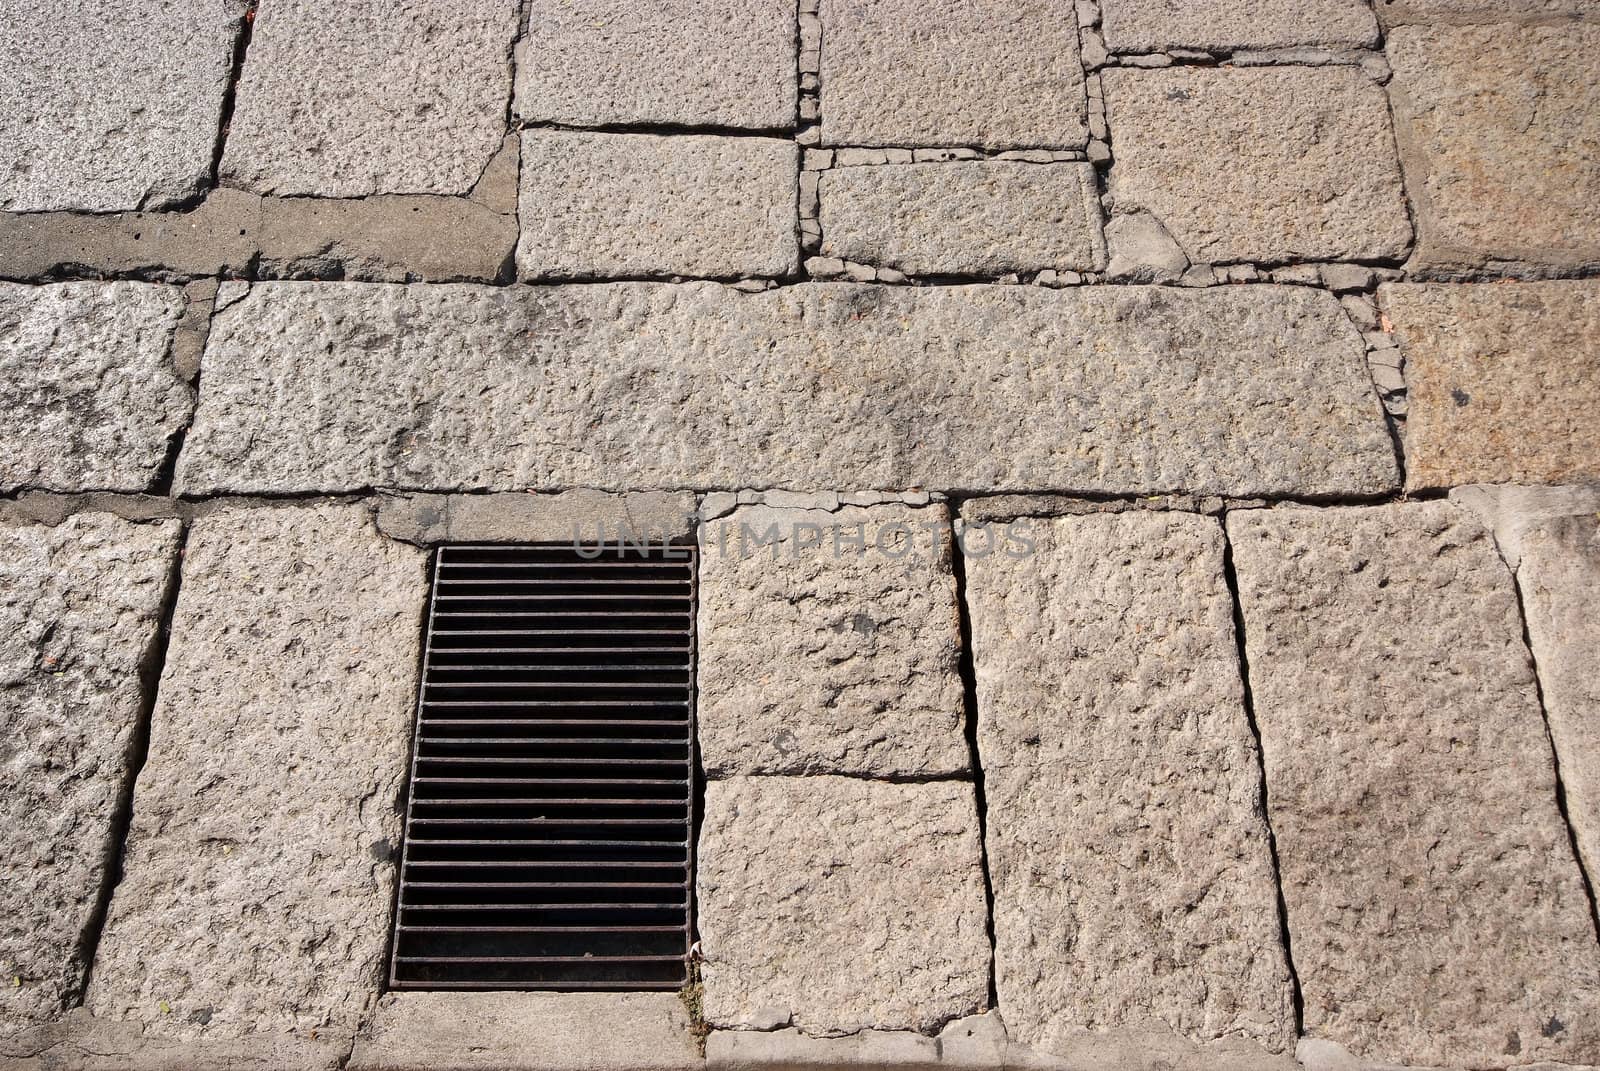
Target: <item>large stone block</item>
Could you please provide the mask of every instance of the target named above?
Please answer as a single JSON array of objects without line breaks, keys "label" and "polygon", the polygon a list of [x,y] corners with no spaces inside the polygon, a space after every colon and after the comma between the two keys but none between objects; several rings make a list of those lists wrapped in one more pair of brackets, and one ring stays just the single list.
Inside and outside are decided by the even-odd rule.
[{"label": "large stone block", "polygon": [[1483,525],[1447,502],[1356,509],[1280,509],[1229,514],[1255,712],[1260,729],[1269,807],[1308,1039],[1339,1042],[1370,1062],[1482,1068],[1549,1061],[1590,1064],[1600,1060],[1600,952],[1582,881],[1558,805],[1551,754],[1510,575]]},{"label": "large stone block", "polygon": [[529,131],[522,138],[521,206],[517,265],[522,278],[588,278],[684,275],[710,277],[791,274],[799,268],[796,232],[798,151],[793,142],[767,138]]},{"label": "large stone block", "polygon": [[1600,282],[1578,281],[1523,284],[1461,285],[1385,285],[1379,297],[1400,338],[1405,357],[1410,409],[1405,430],[1408,485],[1418,489],[1472,483],[1559,482],[1600,476]]},{"label": "large stone block", "polygon": [[1201,262],[1397,259],[1408,250],[1411,234],[1387,103],[1382,88],[1354,67],[1112,69],[1102,72],[1109,125],[1116,149],[1107,192],[1117,214],[1143,210],[1156,216],[1192,261]]},{"label": "large stone block", "polygon": [[1267,832],[1260,810],[1260,771],[1247,717],[1232,620],[1232,600],[1223,579],[1223,532],[1215,519],[1174,512],[1132,512],[1022,521],[1034,552],[968,555],[966,567],[979,712],[978,739],[987,799],[987,849],[994,892],[996,979],[999,1001],[1013,1038],[1057,1052],[1095,1031],[1173,1031],[1195,1042],[1244,1037],[1273,1053],[1293,1049],[1294,1017]]},{"label": "large stone block", "polygon": [[0,408],[7,416],[0,430],[0,489],[26,487],[68,491],[98,490],[145,491],[165,463],[170,437],[186,423],[194,405],[192,392],[177,376],[168,353],[185,306],[180,288],[132,283],[72,283],[37,287],[0,282]]},{"label": "large stone block", "polygon": [[1098,187],[1092,165],[1085,163],[1040,164],[997,161],[849,167],[826,170],[820,178],[822,255],[919,274],[1001,274],[1012,271],[1044,269],[1098,271],[1106,267]]},{"label": "large stone block", "polygon": [[1554,17],[1593,14],[1600,10],[1595,0],[1383,0],[1374,7],[1387,27],[1410,23],[1471,22],[1501,22],[1515,20],[1542,20]]},{"label": "large stone block", "polygon": [[1172,48],[1223,50],[1312,46],[1353,48],[1371,46],[1378,41],[1378,26],[1371,10],[1363,0],[1236,0],[1226,3],[1183,3],[1170,0],[1104,0],[1102,7],[1102,30],[1107,47],[1114,52],[1154,53]]},{"label": "large stone block", "polygon": [[834,773],[878,776],[930,776],[963,773],[969,768],[959,668],[960,641],[948,508],[886,505],[833,511],[746,507],[702,525],[703,556],[699,581],[698,736],[703,768],[712,777],[751,773]]},{"label": "large stone block", "polygon": [[1567,267],[1600,264],[1600,122],[1600,22],[1574,21],[1525,27],[1504,24],[1465,27],[1415,26],[1396,30],[1387,41],[1387,54],[1395,74],[1390,86],[1410,194],[1418,215],[1418,248],[1412,265],[1421,269],[1446,270],[1495,260]]},{"label": "large stone block", "polygon": [[589,0],[579,5],[560,0],[530,0],[526,34],[517,52],[516,111],[522,120],[584,126],[647,124],[774,129],[794,126],[797,101],[795,9],[792,0],[675,0],[641,5],[633,0]]},{"label": "large stone block", "polygon": [[230,509],[195,521],[187,546],[183,579],[152,727],[149,758],[138,780],[121,884],[116,889],[87,996],[87,1008],[101,1018],[143,1024],[146,1034],[187,1039],[351,1033],[376,999],[387,942],[416,677],[419,628],[426,589],[424,552],[381,538],[360,506]]},{"label": "large stone block", "polygon": [[472,187],[503,143],[511,84],[510,52],[518,25],[517,0],[482,0],[468,5],[432,0],[383,5],[318,3],[313,0],[261,0],[221,163],[222,180],[265,194],[352,197],[389,193],[465,194]]},{"label": "large stone block", "polygon": [[3,0],[0,4],[0,134],[0,210],[26,212],[56,210],[99,212],[167,207],[198,194],[208,181],[239,20],[245,5],[237,0],[174,0],[155,8],[139,0],[46,0]]},{"label": "large stone block", "polygon": [[26,524],[0,526],[0,768],[5,772],[0,801],[0,937],[0,1033],[58,1017],[76,999],[93,947],[90,933],[117,850],[115,823],[133,769],[149,654],[153,651],[178,538],[178,523],[134,524],[103,514],[79,514],[53,527]]},{"label": "large stone block", "polygon": [[1235,494],[1360,494],[1386,491],[1397,483],[1395,459],[1357,333],[1331,295],[1299,287],[1162,288],[882,287],[806,284],[753,295],[706,283],[517,288],[280,284],[222,287],[206,351],[199,414],[178,466],[184,492],[350,490],[379,485],[426,489],[553,487],[1036,488],[1160,492],[1180,489]]},{"label": "large stone block", "polygon": [[950,1018],[979,1011],[986,1002],[990,959],[976,807],[970,782],[890,783],[828,776],[820,777],[743,777],[707,783],[697,871],[705,1018],[715,1027],[789,1021],[808,1034],[841,1034],[863,1029],[932,1030]]},{"label": "large stone block", "polygon": [[1082,148],[1088,140],[1087,101],[1076,20],[1071,6],[1041,0],[822,0],[821,80],[825,87],[822,114],[822,138],[829,144],[911,146],[978,146],[994,148]]}]

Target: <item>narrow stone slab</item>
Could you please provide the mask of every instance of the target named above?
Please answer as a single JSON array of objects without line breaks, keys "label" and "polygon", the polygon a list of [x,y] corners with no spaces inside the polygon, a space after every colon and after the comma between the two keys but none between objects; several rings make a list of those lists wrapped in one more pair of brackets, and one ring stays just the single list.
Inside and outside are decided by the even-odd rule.
[{"label": "narrow stone slab", "polygon": [[1591,14],[1595,11],[1594,0],[1386,0],[1376,8],[1386,26],[1398,26],[1410,23],[1469,22],[1507,22],[1515,20],[1539,20],[1553,17]]},{"label": "narrow stone slab", "polygon": [[1565,823],[1558,811],[1555,776],[1511,577],[1482,524],[1447,502],[1358,509],[1245,511],[1228,516],[1243,611],[1255,714],[1261,736],[1269,806],[1308,1038],[1338,1042],[1372,1063],[1492,1067],[1548,1061],[1590,1065],[1600,1059],[1600,948]]},{"label": "narrow stone slab", "polygon": [[747,1026],[758,1021],[789,1022],[808,1034],[838,1034],[864,1029],[931,1030],[953,1017],[975,1013],[986,1004],[990,955],[973,785],[965,782],[895,783],[828,777],[743,777],[707,783],[697,868],[705,1019],[715,1027]]},{"label": "narrow stone slab", "polygon": [[507,493],[480,495],[401,494],[380,498],[377,527],[391,538],[423,545],[457,542],[537,542],[581,544],[680,540],[694,534],[695,496],[682,492],[649,492],[614,494],[584,488],[549,494]]},{"label": "narrow stone slab", "polygon": [[62,210],[98,212],[167,207],[201,192],[208,180],[237,29],[245,5],[237,0],[176,0],[155,10],[140,4],[107,4],[86,0],[55,0],[43,5],[24,0],[2,0],[0,8],[0,146],[0,210],[23,212]]},{"label": "narrow stone slab", "polygon": [[471,4],[327,5],[267,1],[258,10],[221,164],[222,179],[263,194],[357,197],[385,193],[463,194],[471,188],[501,145],[511,87],[510,50],[519,25],[517,0],[483,0]]},{"label": "narrow stone slab", "polygon": [[792,0],[674,0],[670,3],[639,4],[630,0],[587,0],[582,5],[556,0],[530,0],[526,33],[517,51],[516,112],[522,120],[584,126],[650,124],[767,129],[789,128],[795,125],[797,98],[795,8]]},{"label": "narrow stone slab", "polygon": [[1277,263],[1300,260],[1363,260],[1400,258],[1408,249],[1411,233],[1387,103],[1382,88],[1353,67],[1115,69],[1101,72],[1116,158],[1107,189],[1117,214],[1145,210],[1157,218],[1193,261]]},{"label": "narrow stone slab", "polygon": [[1409,409],[1406,425],[1407,483],[1414,489],[1473,483],[1558,482],[1600,477],[1600,282],[1577,281],[1524,284],[1458,285],[1384,285],[1379,300],[1395,326],[1405,354]]},{"label": "narrow stone slab", "polygon": [[114,824],[132,773],[133,752],[144,695],[142,681],[155,641],[179,534],[178,523],[134,524],[99,513],[75,515],[55,527],[26,524],[0,526],[0,765],[6,788],[0,800],[0,924],[0,1033],[59,1017],[76,999],[93,949],[89,927],[98,910],[108,869],[118,849]]},{"label": "narrow stone slab", "polygon": [[687,1009],[677,993],[414,992],[383,996],[371,1023],[359,1034],[348,1065],[349,1071],[547,1071],[690,1071],[705,1065],[692,1037]]},{"label": "narrow stone slab", "polygon": [[517,223],[514,214],[502,214],[466,198],[414,195],[340,199],[314,197],[266,198],[261,201],[259,275],[282,278],[329,278],[386,281],[494,281],[508,272],[517,237]]},{"label": "narrow stone slab", "polygon": [[553,487],[1039,488],[1155,493],[1179,489],[1234,494],[1360,494],[1386,491],[1397,483],[1395,461],[1359,336],[1331,295],[1301,287],[1158,288],[888,287],[806,284],[751,295],[705,283],[518,288],[280,284],[222,287],[205,357],[200,410],[179,464],[185,492]]},{"label": "narrow stone slab", "polygon": [[1079,149],[1088,143],[1087,100],[1075,12],[1052,0],[1011,0],[1004,4],[976,4],[963,0],[820,0],[823,39],[820,66],[824,95],[821,135],[828,144]]},{"label": "narrow stone slab", "polygon": [[1104,0],[1102,7],[1102,31],[1107,47],[1114,52],[1149,53],[1175,48],[1218,50],[1315,46],[1342,48],[1370,47],[1378,42],[1378,25],[1370,8],[1361,0],[1244,0],[1232,3],[1185,4],[1162,0]]},{"label": "narrow stone slab", "polygon": [[974,553],[984,543],[969,539],[966,572],[979,709],[978,739],[987,799],[987,849],[994,896],[997,990],[1013,1038],[1057,1052],[1101,1030],[1170,1030],[1199,1043],[1233,1035],[1274,1053],[1293,1050],[1294,1023],[1289,976],[1276,914],[1276,886],[1259,799],[1260,772],[1246,712],[1223,564],[1223,532],[1215,519],[1177,512],[1135,511],[1016,522],[1033,546],[1030,554]]},{"label": "narrow stone slab", "polygon": [[183,580],[154,718],[148,760],[139,778],[124,862],[85,1003],[98,1018],[143,1024],[147,1034],[193,1040],[264,1034],[351,1033],[378,996],[400,829],[398,801],[405,773],[415,691],[419,622],[426,591],[425,552],[381,538],[359,506],[230,509],[195,521],[187,546]]},{"label": "narrow stone slab", "polygon": [[793,142],[767,138],[529,131],[522,137],[521,233],[516,262],[522,278],[587,278],[682,275],[712,277],[791,274],[799,269],[796,235],[798,149]]},{"label": "narrow stone slab", "polygon": [[919,274],[954,273],[995,275],[1019,270],[1103,271],[1106,261],[1098,189],[1093,167],[1086,163],[1038,164],[997,161],[832,168],[820,176],[822,255]]},{"label": "narrow stone slab", "polygon": [[35,488],[69,491],[98,490],[145,491],[157,476],[167,456],[169,438],[186,423],[194,405],[192,391],[177,378],[168,353],[185,305],[180,288],[130,283],[72,283],[37,287],[0,282],[0,409],[7,417],[0,429],[0,489]]},{"label": "narrow stone slab", "polygon": [[1395,75],[1390,85],[1410,193],[1418,214],[1419,243],[1413,266],[1441,270],[1502,260],[1569,267],[1600,263],[1600,139],[1600,83],[1593,58],[1600,53],[1600,23],[1575,20],[1527,27],[1504,24],[1464,27],[1418,26],[1396,30],[1387,41],[1387,55]]},{"label": "narrow stone slab", "polygon": [[711,778],[753,773],[833,773],[877,776],[945,776],[969,769],[959,665],[960,641],[947,507],[882,506],[831,511],[748,506],[702,525],[698,606],[698,736],[702,766]]}]

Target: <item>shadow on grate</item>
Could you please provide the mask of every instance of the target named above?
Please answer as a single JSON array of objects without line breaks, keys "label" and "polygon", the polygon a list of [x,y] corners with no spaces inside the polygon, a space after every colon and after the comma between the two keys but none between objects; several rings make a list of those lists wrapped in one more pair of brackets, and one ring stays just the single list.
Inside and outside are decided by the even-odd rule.
[{"label": "shadow on grate", "polygon": [[692,813],[695,548],[605,549],[587,560],[572,546],[443,546],[435,560],[389,981],[394,989],[674,989],[687,982]]}]

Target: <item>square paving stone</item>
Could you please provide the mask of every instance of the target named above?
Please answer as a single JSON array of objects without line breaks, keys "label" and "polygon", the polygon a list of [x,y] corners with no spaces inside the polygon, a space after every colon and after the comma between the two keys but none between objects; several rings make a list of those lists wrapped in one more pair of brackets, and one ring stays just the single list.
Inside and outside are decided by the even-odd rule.
[{"label": "square paving stone", "polygon": [[1199,3],[1182,0],[1102,0],[1102,30],[1108,49],[1118,53],[1149,53],[1175,48],[1218,50],[1312,46],[1348,48],[1370,47],[1378,42],[1378,24],[1365,0],[1239,0]]},{"label": "square paving stone", "polygon": [[1266,69],[1171,68],[1162,70],[1113,69],[1102,72],[1115,161],[1109,176],[1108,195],[1116,214],[1144,210],[1155,215],[1194,262],[1280,263],[1297,260],[1395,260],[1406,252],[1412,237],[1384,90],[1358,69],[1293,67]]},{"label": "square paving stone", "polygon": [[0,0],[0,210],[22,212],[57,210],[100,212],[166,208],[199,194],[208,183],[243,0],[169,0],[157,6],[138,0]]},{"label": "square paving stone", "polygon": [[179,535],[178,523],[133,524],[104,514],[80,514],[51,527],[31,524],[0,525],[0,768],[5,772],[0,800],[0,973],[0,1033],[56,1018],[75,1002],[93,949],[91,927],[118,850],[116,824],[133,770],[148,661],[153,654]]},{"label": "square paving stone", "polygon": [[476,0],[472,3],[426,0],[403,4],[330,4],[304,0],[260,0],[221,164],[222,180],[263,194],[356,197],[392,193],[466,194],[503,144],[511,87],[511,47],[519,25],[517,0]]},{"label": "square paving stone", "polygon": [[1370,1063],[1484,1068],[1547,1061],[1594,1065],[1600,1058],[1600,947],[1568,829],[1558,808],[1553,762],[1512,579],[1487,530],[1464,509],[1438,502],[1355,509],[1243,511],[1229,515],[1250,674],[1294,961],[1304,1001],[1304,1036],[1338,1042]]},{"label": "square paving stone", "polygon": [[187,545],[183,579],[151,732],[149,756],[136,787],[122,881],[113,898],[85,1004],[99,1018],[142,1024],[148,1035],[198,1039],[268,1035],[351,1034],[377,998],[388,938],[400,829],[400,796],[407,765],[426,577],[424,551],[379,537],[366,510],[355,505],[228,509],[195,522]]},{"label": "square paving stone", "polygon": [[1098,186],[1092,165],[1085,163],[1041,164],[999,161],[839,167],[820,173],[822,255],[919,274],[999,275],[1007,272],[1044,269],[1096,271],[1106,268]]},{"label": "square paving stone", "polygon": [[528,131],[523,135],[517,267],[523,279],[678,275],[712,277],[791,274],[799,269],[799,249],[796,234],[798,149],[793,142],[766,138]]},{"label": "square paving stone", "polygon": [[1266,825],[1260,811],[1260,768],[1246,713],[1229,593],[1223,578],[1223,532],[1216,519],[1175,512],[1132,512],[1014,522],[1034,546],[1031,554],[967,553],[966,566],[979,713],[978,738],[987,802],[987,846],[994,898],[998,1001],[1013,1039],[1057,1051],[1089,1032],[1111,1030],[1175,1031],[1195,1043],[1240,1036],[1275,1054],[1294,1048],[1294,1018]]},{"label": "square paving stone", "polygon": [[1410,193],[1417,207],[1419,242],[1413,267],[1443,269],[1501,260],[1565,266],[1600,264],[1600,91],[1600,22],[1576,21],[1525,27],[1506,24],[1462,27],[1417,26],[1398,29],[1388,38],[1387,53],[1395,75],[1390,85]]},{"label": "square paving stone", "polygon": [[1600,478],[1600,282],[1569,282],[1473,285],[1384,285],[1379,298],[1401,341],[1410,404],[1405,432],[1408,486],[1420,489],[1471,483],[1548,483]]},{"label": "square paving stone", "polygon": [[813,1034],[842,1034],[864,1029],[932,1031],[949,1019],[981,1011],[987,1001],[990,954],[974,787],[968,782],[888,783],[843,777],[742,777],[707,783],[696,873],[706,1020],[715,1028],[734,1027],[778,1019]]},{"label": "square paving stone", "polygon": [[821,0],[822,137],[828,144],[1078,149],[1088,143],[1087,100],[1076,19],[1072,6],[1050,0]]},{"label": "square paving stone", "polygon": [[0,408],[7,416],[0,428],[0,490],[21,489],[146,491],[166,462],[170,437],[186,424],[194,404],[193,394],[176,373],[169,350],[185,306],[182,289],[170,286],[86,282],[41,286],[0,283]]},{"label": "square paving stone", "polygon": [[530,0],[526,33],[517,51],[516,112],[522,120],[584,126],[647,124],[766,129],[794,127],[798,95],[796,65],[796,13],[793,0],[662,0],[644,5],[632,0]]},{"label": "square paving stone", "polygon": [[836,510],[783,510],[751,505],[703,524],[703,556],[699,580],[698,735],[704,772],[713,778],[748,773],[834,773],[879,776],[930,776],[963,773],[970,767],[959,673],[960,640],[948,510],[942,504],[920,508],[886,505]]}]

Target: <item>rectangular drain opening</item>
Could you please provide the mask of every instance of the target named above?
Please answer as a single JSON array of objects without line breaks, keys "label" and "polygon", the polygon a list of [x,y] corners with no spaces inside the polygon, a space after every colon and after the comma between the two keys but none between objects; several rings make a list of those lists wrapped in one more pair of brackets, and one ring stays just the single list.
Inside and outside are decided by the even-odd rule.
[{"label": "rectangular drain opening", "polygon": [[436,554],[411,771],[389,983],[395,989],[674,989],[686,984],[690,923],[696,548],[576,548],[570,545],[457,545],[441,547]]}]

